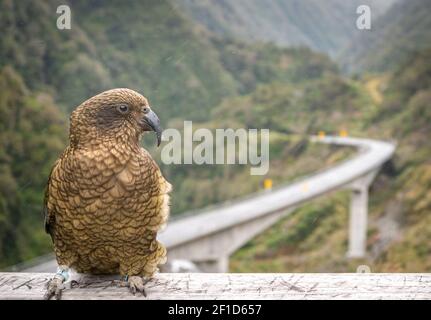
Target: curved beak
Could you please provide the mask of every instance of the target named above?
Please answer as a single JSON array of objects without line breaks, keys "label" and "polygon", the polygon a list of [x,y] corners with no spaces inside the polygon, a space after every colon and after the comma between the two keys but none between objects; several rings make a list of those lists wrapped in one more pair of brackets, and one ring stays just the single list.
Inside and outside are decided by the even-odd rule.
[{"label": "curved beak", "polygon": [[160,124],[160,121],[156,113],[151,110],[146,114],[145,114],[142,120],[141,124],[143,125],[144,131],[152,131],[156,132],[157,142],[157,146],[159,146],[161,142],[161,138],[163,129],[162,128]]}]

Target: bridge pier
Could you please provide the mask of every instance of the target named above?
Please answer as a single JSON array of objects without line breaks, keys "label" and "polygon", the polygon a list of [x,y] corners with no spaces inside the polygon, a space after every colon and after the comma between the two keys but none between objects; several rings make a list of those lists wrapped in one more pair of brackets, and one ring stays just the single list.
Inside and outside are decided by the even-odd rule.
[{"label": "bridge pier", "polygon": [[224,256],[214,260],[202,261],[194,262],[194,263],[198,268],[201,272],[212,273],[227,273],[229,268],[229,258],[228,256]]},{"label": "bridge pier", "polygon": [[350,210],[349,233],[349,246],[347,254],[348,258],[361,258],[365,256],[366,252],[367,219],[368,213],[368,188],[364,188],[361,190],[353,190],[351,195]]},{"label": "bridge pier", "polygon": [[349,234],[349,245],[347,253],[347,257],[352,258],[361,258],[365,257],[366,253],[367,228],[368,208],[368,197],[369,187],[374,179],[379,169],[377,169],[355,181],[349,186],[352,190],[350,205]]}]

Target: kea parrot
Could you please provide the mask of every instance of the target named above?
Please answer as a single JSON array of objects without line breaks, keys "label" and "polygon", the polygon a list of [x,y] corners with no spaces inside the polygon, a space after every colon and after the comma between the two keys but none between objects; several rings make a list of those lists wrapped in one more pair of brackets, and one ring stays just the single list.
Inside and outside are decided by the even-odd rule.
[{"label": "kea parrot", "polygon": [[44,204],[45,230],[51,236],[58,265],[57,275],[48,282],[45,298],[48,299],[55,295],[60,300],[64,281],[69,279],[71,270],[81,273],[92,274],[119,274],[123,277],[121,283],[129,288],[132,293],[140,292],[145,295],[144,285],[158,270],[158,265],[166,263],[166,248],[156,239],[158,231],[167,223],[169,212],[169,195],[172,187],[163,176],[158,166],[147,151],[138,142],[145,131],[155,131],[157,136],[157,144],[160,145],[162,131],[159,119],[144,96],[130,89],[119,88],[103,92],[85,101],[74,110],[70,117],[69,144],[54,165],[50,174],[46,188]]}]

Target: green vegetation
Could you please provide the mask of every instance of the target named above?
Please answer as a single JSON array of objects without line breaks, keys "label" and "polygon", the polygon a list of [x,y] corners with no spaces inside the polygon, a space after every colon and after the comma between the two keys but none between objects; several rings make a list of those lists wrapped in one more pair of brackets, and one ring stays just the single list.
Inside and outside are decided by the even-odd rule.
[{"label": "green vegetation", "polygon": [[[181,15],[168,0],[130,1],[125,5],[123,1],[115,0],[105,4],[98,1],[74,1],[70,3],[73,16],[73,28],[66,31],[57,30],[54,22],[57,16],[54,10],[65,1],[53,0],[41,2],[1,0],[0,5],[0,27],[5,35],[0,41],[0,66],[12,65],[23,78],[26,85],[31,89],[48,91],[67,112],[71,111],[85,99],[106,89],[114,87],[128,87],[147,94],[152,104],[162,109],[161,120],[187,116],[189,120],[205,120],[211,108],[221,102],[224,97],[250,92],[259,83],[266,83],[278,79],[284,80],[302,77],[316,77],[326,69],[335,69],[334,64],[324,56],[313,53],[306,49],[281,49],[274,46],[261,46],[257,48],[223,40],[195,26]],[[309,71],[304,74],[300,68]]]},{"label": "green vegetation", "polygon": [[201,0],[176,0],[175,4],[188,16],[196,22],[211,31],[226,37],[233,37],[252,42],[272,42],[282,46],[305,46],[334,56],[350,42],[353,35],[359,33],[354,23],[357,19],[356,8],[360,5],[369,5],[372,9],[373,19],[377,18],[390,7],[394,0],[328,0],[324,1],[318,0],[309,0],[305,1],[297,0],[273,0],[269,1],[253,0],[237,0],[223,1]]},{"label": "green vegetation", "polygon": [[376,72],[388,71],[395,68],[401,63],[405,63],[412,54],[430,47],[431,39],[431,34],[429,31],[431,28],[431,2],[427,0],[409,0],[407,1],[398,1],[379,19],[373,21],[371,32],[358,32],[353,40],[345,49],[340,52],[339,56],[342,68],[351,73],[355,73],[367,71]]},{"label": "green vegetation", "polygon": [[[72,29],[60,31],[55,26],[57,6],[65,2],[57,0],[39,1],[22,1],[0,0],[0,27],[2,34],[0,41],[0,102],[2,127],[0,133],[2,145],[0,163],[1,170],[0,225],[0,266],[5,266],[49,252],[50,240],[42,231],[42,196],[48,173],[54,161],[66,144],[67,128],[66,116],[82,101],[106,89],[114,87],[129,87],[147,95],[167,128],[183,120],[207,120],[213,108],[226,98],[249,93],[260,85],[276,80],[282,83],[292,83],[317,78],[323,74],[335,72],[336,67],[326,56],[304,49],[284,49],[269,45],[245,45],[234,41],[222,39],[197,27],[185,17],[167,0],[129,1],[126,6],[123,1],[111,1],[107,4],[99,1],[74,1],[69,3],[72,11]],[[216,168],[192,166],[193,172],[186,166],[167,166],[164,170],[176,191],[173,197],[173,214],[233,198],[261,188],[258,179],[248,185],[246,170],[220,167]],[[250,186],[231,193],[232,189],[217,190],[216,186],[237,172],[241,173],[237,181]],[[19,117],[19,125],[12,126]]]},{"label": "green vegetation", "polygon": [[[371,115],[375,107],[370,98],[363,89],[360,83],[342,77],[333,73],[326,73],[315,79],[291,84],[285,84],[277,82],[267,85],[261,85],[252,94],[224,100],[222,104],[213,113],[215,119],[229,119],[231,126],[242,124],[248,127],[270,128],[276,131],[309,134],[315,133],[320,130],[324,130],[328,132],[335,132],[344,127],[348,127],[355,134],[361,134],[360,123],[354,121]],[[349,118],[345,118],[345,114],[349,114]]]},{"label": "green vegetation", "polygon": [[[431,49],[414,55],[404,64],[397,68],[387,81],[382,104],[373,108],[351,121],[352,112],[345,113],[343,119],[361,128],[363,135],[378,138],[395,138],[399,144],[394,159],[378,177],[371,190],[368,247],[369,256],[359,261],[346,259],[348,220],[348,193],[340,192],[329,198],[325,198],[303,207],[258,237],[234,254],[231,260],[231,270],[238,272],[262,272],[270,270],[276,272],[354,272],[359,264],[368,264],[373,272],[421,272],[431,270],[431,215],[431,170],[429,140],[431,133],[431,117],[429,105],[431,101]],[[324,119],[328,126],[335,120],[329,116]]]},{"label": "green vegetation", "polygon": [[[213,28],[197,23],[196,14],[180,8],[194,6],[193,2],[184,0],[180,6],[168,0],[130,1],[125,6],[123,1],[70,1],[73,17],[72,30],[60,31],[55,28],[56,7],[65,1],[51,0],[40,2],[0,0],[0,150],[0,268],[49,252],[51,239],[43,233],[42,200],[45,183],[52,164],[67,143],[67,115],[83,100],[107,88],[125,86],[148,95],[166,127],[182,128],[183,120],[193,120],[193,128],[270,128],[270,171],[266,177],[249,176],[249,166],[161,165],[163,172],[173,184],[172,215],[243,196],[261,189],[264,177],[273,178],[275,186],[335,164],[353,154],[350,149],[308,143],[306,136],[321,130],[333,134],[344,128],[350,135],[398,140],[396,157],[383,170],[372,187],[370,203],[371,211],[368,243],[370,255],[363,261],[349,261],[346,257],[349,192],[338,192],[302,207],[239,250],[231,259],[231,271],[354,271],[359,262],[368,263],[373,271],[427,271],[431,269],[430,249],[431,235],[431,169],[429,144],[431,117],[431,51],[426,49],[430,32],[421,10],[413,9],[420,0],[409,1],[412,7],[405,9],[404,22],[412,14],[418,19],[411,37],[401,37],[405,45],[401,51],[390,39],[386,48],[373,47],[373,53],[363,58],[373,71],[382,70],[386,73],[373,73],[347,78],[328,57],[305,48],[280,48],[273,44],[252,42],[243,43],[229,36],[241,37],[242,31],[214,30],[223,20],[213,21]],[[312,47],[330,52],[341,43],[338,39],[327,39],[325,35],[338,36],[323,12],[322,25],[309,26],[288,20],[314,41]],[[273,17],[275,7],[259,9],[264,16]],[[310,8],[297,1],[302,17]],[[151,144],[150,150],[160,164],[159,153]],[[405,31],[412,23],[398,25]],[[256,10],[257,2],[250,1],[250,6]],[[383,19],[382,25],[391,24]]]},{"label": "green vegetation", "polygon": [[55,160],[64,147],[66,139],[65,131],[66,123],[62,114],[49,96],[41,93],[32,93],[27,89],[19,75],[10,67],[4,67],[0,72],[0,216],[0,266],[6,266],[21,260],[26,260],[36,255],[49,250],[50,246],[41,226],[42,220],[41,201],[48,175]]}]

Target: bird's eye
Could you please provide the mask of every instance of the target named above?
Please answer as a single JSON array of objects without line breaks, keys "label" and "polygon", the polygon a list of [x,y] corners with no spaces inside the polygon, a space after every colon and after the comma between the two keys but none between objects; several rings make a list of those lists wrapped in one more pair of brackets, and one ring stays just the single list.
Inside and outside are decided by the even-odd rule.
[{"label": "bird's eye", "polygon": [[149,107],[145,107],[144,106],[143,111],[145,114],[149,112]]},{"label": "bird's eye", "polygon": [[117,108],[117,109],[120,113],[124,113],[123,114],[128,112],[129,111],[129,107],[126,105],[119,105]]}]

